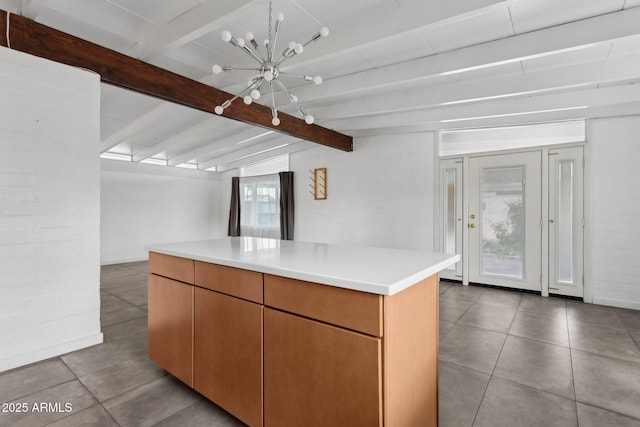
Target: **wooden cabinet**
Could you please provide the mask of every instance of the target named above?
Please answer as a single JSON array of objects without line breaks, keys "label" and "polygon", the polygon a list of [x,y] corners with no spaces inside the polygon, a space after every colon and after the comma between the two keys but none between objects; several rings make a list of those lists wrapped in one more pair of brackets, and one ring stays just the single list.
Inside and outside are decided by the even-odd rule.
[{"label": "wooden cabinet", "polygon": [[382,425],[382,368],[381,339],[318,322],[265,307],[264,339],[265,427],[331,426],[368,427]]},{"label": "wooden cabinet", "polygon": [[149,283],[149,357],[171,373],[250,426],[282,427],[295,426],[339,426],[436,427],[438,419],[438,276],[433,275],[392,296],[379,295],[165,255],[151,253]]},{"label": "wooden cabinet", "polygon": [[194,388],[199,392],[250,426],[262,426],[262,346],[263,306],[255,303],[201,288],[195,288],[195,322]]},{"label": "wooden cabinet", "polygon": [[148,283],[148,357],[187,385],[193,386],[193,316],[194,286],[153,274],[149,274]]}]

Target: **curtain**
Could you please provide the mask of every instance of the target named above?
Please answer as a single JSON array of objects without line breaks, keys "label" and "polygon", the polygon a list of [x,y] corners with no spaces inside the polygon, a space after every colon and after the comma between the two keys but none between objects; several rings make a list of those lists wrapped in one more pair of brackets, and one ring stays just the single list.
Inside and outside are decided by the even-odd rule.
[{"label": "curtain", "polygon": [[294,216],[295,212],[294,197],[294,187],[293,172],[289,171],[289,172],[279,172],[280,186],[280,238],[283,240],[294,240]]},{"label": "curtain", "polygon": [[239,177],[232,177],[231,199],[230,206],[228,229],[228,236],[240,236],[240,221],[241,215],[240,192],[240,182]]}]

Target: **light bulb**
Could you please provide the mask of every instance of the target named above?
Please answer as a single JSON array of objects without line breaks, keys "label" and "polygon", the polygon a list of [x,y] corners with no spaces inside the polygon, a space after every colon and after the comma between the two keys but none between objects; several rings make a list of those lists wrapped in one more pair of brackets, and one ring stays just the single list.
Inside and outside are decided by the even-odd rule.
[{"label": "light bulb", "polygon": [[253,98],[249,95],[247,95],[243,97],[243,100],[246,105],[250,105],[253,101]]},{"label": "light bulb", "polygon": [[298,102],[298,98],[297,96],[292,94],[291,97],[294,103],[295,101],[296,103]]},{"label": "light bulb", "polygon": [[270,70],[269,70],[265,72],[263,76],[265,80],[265,81],[269,82],[273,80],[274,76],[273,72]]},{"label": "light bulb", "polygon": [[272,123],[274,126],[278,126],[280,124],[280,120],[277,116],[272,119]]},{"label": "light bulb", "polygon": [[223,41],[228,42],[232,39],[232,35],[231,35],[230,31],[226,30],[221,33],[221,37]]},{"label": "light bulb", "polygon": [[282,12],[278,12],[276,15],[276,20],[280,22],[282,22],[284,19],[284,14]]},{"label": "light bulb", "polygon": [[269,39],[265,39],[263,43],[264,43],[264,46],[268,46],[270,44],[270,40]]},{"label": "light bulb", "polygon": [[301,54],[303,52],[304,48],[302,44],[299,43],[295,45],[294,49],[296,53],[297,54]]},{"label": "light bulb", "polygon": [[314,117],[311,115],[306,115],[304,118],[306,123],[310,125],[311,123],[312,125],[314,121]]},{"label": "light bulb", "polygon": [[288,46],[290,50],[291,49],[294,50],[296,45],[296,43],[297,42],[291,41]]},{"label": "light bulb", "polygon": [[246,40],[250,41],[253,40],[254,40],[254,34],[251,32],[247,32],[245,35]]},{"label": "light bulb", "polygon": [[326,37],[328,36],[330,32],[328,27],[322,27],[320,30],[320,34],[322,37]]},{"label": "light bulb", "polygon": [[318,85],[322,84],[323,80],[321,76],[317,76],[313,77],[313,82],[317,85]]},{"label": "light bulb", "polygon": [[212,72],[215,74],[220,74],[222,71],[222,67],[220,65],[216,64],[212,66]]},{"label": "light bulb", "polygon": [[244,47],[246,43],[244,39],[242,38],[238,38],[237,41],[237,45],[240,47]]},{"label": "light bulb", "polygon": [[255,100],[258,100],[260,98],[261,94],[258,89],[255,89],[250,92],[250,96]]},{"label": "light bulb", "polygon": [[218,115],[222,115],[224,110],[222,106],[216,106],[214,110],[214,112]]}]

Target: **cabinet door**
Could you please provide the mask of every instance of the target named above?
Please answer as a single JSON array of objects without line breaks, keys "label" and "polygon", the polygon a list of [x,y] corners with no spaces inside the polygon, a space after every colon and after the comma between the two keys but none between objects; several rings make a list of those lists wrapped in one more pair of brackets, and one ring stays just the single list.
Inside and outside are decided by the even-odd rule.
[{"label": "cabinet door", "polygon": [[262,426],[262,336],[263,306],[237,298],[196,287],[195,294],[195,333],[194,388],[202,394],[250,426]]},{"label": "cabinet door", "polygon": [[378,426],[382,423],[381,339],[372,337],[271,309],[265,307],[264,320],[264,365],[265,427],[277,427]]},{"label": "cabinet door", "polygon": [[148,279],[148,354],[149,358],[189,386],[193,387],[193,308],[194,286],[151,274]]}]

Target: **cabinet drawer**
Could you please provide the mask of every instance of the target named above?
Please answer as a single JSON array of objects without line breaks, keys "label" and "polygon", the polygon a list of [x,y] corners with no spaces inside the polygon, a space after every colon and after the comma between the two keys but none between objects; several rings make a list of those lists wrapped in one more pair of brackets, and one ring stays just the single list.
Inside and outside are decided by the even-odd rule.
[{"label": "cabinet drawer", "polygon": [[381,337],[383,333],[382,320],[383,297],[379,295],[309,282],[265,274],[264,279],[264,304],[268,306],[371,335]]},{"label": "cabinet drawer", "polygon": [[149,254],[149,273],[158,275],[170,278],[194,285],[194,261],[189,259],[162,254],[151,252]]},{"label": "cabinet drawer", "polygon": [[261,304],[263,303],[263,277],[262,273],[231,267],[195,261],[195,284],[202,287]]}]

